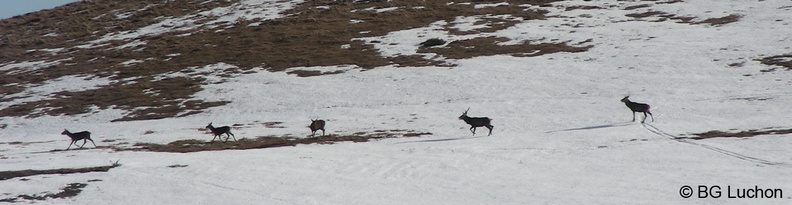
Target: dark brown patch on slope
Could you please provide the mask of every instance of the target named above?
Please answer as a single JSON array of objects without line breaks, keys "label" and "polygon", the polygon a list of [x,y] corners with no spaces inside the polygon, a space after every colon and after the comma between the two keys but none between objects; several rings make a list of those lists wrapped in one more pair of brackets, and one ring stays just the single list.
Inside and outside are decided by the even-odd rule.
[{"label": "dark brown patch on slope", "polygon": [[299,138],[287,136],[278,137],[276,136],[265,136],[252,139],[240,139],[237,141],[219,142],[221,141],[209,142],[198,140],[179,140],[165,144],[143,143],[134,144],[139,148],[117,148],[120,152],[129,150],[138,151],[169,152],[183,153],[204,151],[233,150],[258,149],[291,146],[295,146],[301,144],[331,144],[341,142],[365,142],[372,140],[387,138],[406,137],[419,137],[425,135],[432,135],[432,133],[403,130],[378,130],[370,133],[361,132],[348,135],[329,135],[305,138]]},{"label": "dark brown patch on slope", "polygon": [[[234,1],[181,0],[164,2],[158,0],[128,1],[95,0],[77,2],[58,8],[15,17],[0,21],[0,66],[16,63],[60,60],[62,63],[31,70],[13,68],[0,72],[0,93],[4,94],[0,101],[8,102],[14,99],[4,96],[24,91],[25,87],[34,86],[59,77],[76,75],[108,77],[114,82],[93,90],[56,93],[48,99],[15,104],[0,111],[0,116],[14,116],[69,115],[89,113],[91,107],[123,109],[129,113],[114,121],[155,119],[183,116],[198,113],[208,107],[223,105],[229,102],[204,102],[189,99],[207,82],[201,76],[177,77],[154,81],[154,77],[221,62],[238,67],[219,71],[219,76],[253,72],[251,68],[260,67],[275,72],[299,66],[355,65],[364,69],[393,64],[404,66],[424,66],[445,64],[418,56],[383,57],[370,45],[352,39],[362,37],[381,36],[393,31],[426,26],[439,20],[452,21],[458,16],[510,15],[514,18],[543,19],[545,11],[526,10],[521,4],[543,5],[554,0],[512,1],[507,5],[474,9],[479,1],[465,2],[408,0],[391,2],[381,1],[352,2],[340,1],[310,1],[294,8],[288,17],[266,21],[252,20],[239,22],[232,26],[214,29],[200,28],[196,30],[174,31],[154,36],[141,36],[135,39],[113,40],[92,48],[76,47],[110,34],[133,30],[162,21],[161,17],[177,17],[196,14],[220,6],[229,6]],[[480,38],[455,44],[478,48],[460,51],[440,50],[425,50],[421,52],[440,52],[450,58],[467,58],[475,56],[505,54],[519,56],[583,49],[561,43],[536,46],[527,42],[520,46],[495,47],[496,38]],[[488,27],[468,32],[491,32],[513,26],[517,19],[485,18],[480,23]],[[297,76],[313,76],[341,72],[293,71]],[[134,40],[145,41],[145,45],[117,48]],[[369,8],[392,8],[399,9],[385,12],[377,12]],[[120,65],[132,59],[143,61],[132,65]],[[489,4],[502,1],[485,1]]]},{"label": "dark brown patch on slope", "polygon": [[694,24],[708,24],[712,26],[719,26],[739,21],[742,17],[741,15],[733,14],[728,15],[723,17],[706,19],[699,21],[694,21],[697,17],[685,16],[680,16],[660,11],[651,10],[646,12],[626,14],[625,16],[634,18],[638,19],[642,19],[650,17],[657,17],[658,19],[654,21],[660,22],[668,20],[674,21],[679,23]]},{"label": "dark brown patch on slope", "polygon": [[504,38],[488,37],[490,38],[476,38],[467,40],[455,41],[450,43],[444,47],[439,47],[423,48],[418,51],[420,52],[437,53],[451,59],[461,59],[470,58],[478,56],[484,56],[504,54],[520,57],[524,57],[537,56],[551,53],[562,52],[582,52],[586,51],[591,47],[573,47],[562,44],[547,43],[533,44],[529,42],[525,42],[513,45],[497,45],[500,43],[508,41],[510,39]]},{"label": "dark brown patch on slope", "polygon": [[[759,59],[756,59],[759,61],[763,64],[771,66],[779,66],[777,67],[785,68],[785,70],[792,70],[792,54],[784,54],[786,55],[781,55],[771,56]],[[778,68],[771,68],[766,70],[762,70],[763,72],[767,72],[774,71]]]},{"label": "dark brown patch on slope", "polygon": [[16,197],[1,199],[0,198],[0,202],[7,202],[12,203],[19,202],[22,200],[46,200],[52,198],[69,198],[74,197],[81,193],[83,188],[84,188],[88,185],[84,183],[69,183],[66,187],[62,188],[60,192],[56,193],[36,194],[29,195],[25,194],[19,195]]},{"label": "dark brown patch on slope", "polygon": [[86,173],[93,172],[106,172],[113,168],[120,166],[120,164],[116,163],[115,164],[108,166],[87,167],[83,168],[63,168],[59,169],[37,170],[30,170],[8,171],[0,171],[0,180],[5,180],[20,177],[39,175],[62,174]]},{"label": "dark brown patch on slope", "polygon": [[792,134],[792,129],[772,129],[767,128],[763,129],[755,129],[743,131],[735,132],[727,132],[715,130],[702,133],[697,133],[691,134],[698,137],[689,137],[685,139],[691,139],[698,140],[714,138],[742,138],[753,137],[763,135],[777,135]]}]

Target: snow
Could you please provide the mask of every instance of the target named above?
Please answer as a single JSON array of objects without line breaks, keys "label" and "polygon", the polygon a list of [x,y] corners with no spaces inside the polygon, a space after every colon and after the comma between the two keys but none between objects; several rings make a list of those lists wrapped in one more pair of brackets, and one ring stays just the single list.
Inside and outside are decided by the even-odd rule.
[{"label": "snow", "polygon": [[[352,66],[291,68],[295,70],[340,70],[344,73],[303,78],[283,72],[247,72],[222,80],[211,72],[237,67],[223,62],[193,68],[194,72],[165,74],[163,78],[201,75],[210,80],[194,98],[207,101],[225,100],[232,103],[182,118],[109,123],[124,111],[111,109],[80,116],[5,117],[0,121],[7,126],[0,131],[0,170],[46,169],[105,166],[117,160],[123,165],[104,173],[34,176],[0,181],[0,198],[58,190],[65,184],[77,182],[89,184],[77,197],[35,202],[46,204],[78,203],[83,204],[127,203],[132,204],[487,204],[740,203],[789,204],[792,191],[792,139],[788,135],[769,135],[746,138],[720,138],[694,141],[674,138],[712,130],[735,131],[772,127],[789,128],[788,102],[792,101],[792,72],[759,72],[769,67],[754,60],[760,57],[790,53],[791,34],[792,2],[771,0],[755,2],[694,0],[671,4],[652,4],[648,7],[626,11],[621,8],[646,2],[623,2],[605,8],[564,11],[566,6],[603,3],[575,1],[555,3],[547,20],[528,20],[505,30],[483,34],[510,38],[515,41],[582,42],[594,46],[588,52],[551,54],[527,58],[502,55],[453,60],[454,67],[404,67],[386,66],[364,71]],[[101,149],[47,152],[67,147],[68,139],[58,134],[65,128],[75,131],[89,130],[100,147],[123,142],[165,143],[183,139],[210,140],[211,135],[198,131],[212,121],[216,126],[260,122],[282,122],[283,128],[248,126],[233,129],[238,139],[270,135],[308,136],[310,118],[327,119],[328,134],[347,134],[384,129],[407,129],[434,133],[429,137],[388,139],[363,143],[345,143],[248,150],[187,153],[117,152]],[[385,56],[413,54],[422,40],[413,37],[459,39],[475,36],[452,36],[438,29],[447,22],[438,22],[426,28],[416,28],[362,40],[379,43],[374,46]],[[718,26],[667,21],[656,22],[637,20],[623,14],[654,10],[702,19],[738,14],[743,17],[737,22]],[[744,188],[779,188],[788,193],[781,199],[727,199],[725,186]],[[618,100],[629,94],[633,101],[652,104],[655,122],[630,122],[630,111]],[[64,89],[87,89],[104,84],[97,78],[95,84],[68,86],[82,77],[69,77],[24,92],[42,96]],[[681,198],[679,188],[685,185],[723,186],[724,196],[718,199]],[[492,117],[493,136],[485,137],[486,129],[479,129],[475,137],[458,117],[469,106],[471,115]],[[25,62],[3,65],[0,70],[22,65],[39,66],[46,62]],[[153,33],[138,32],[128,38]],[[739,67],[727,66],[742,61]]]},{"label": "snow", "polygon": [[35,70],[52,66],[60,64],[63,61],[68,61],[73,59],[71,58],[65,58],[67,59],[62,59],[51,61],[37,61],[31,62],[27,61],[23,62],[19,62],[13,61],[9,63],[4,64],[0,64],[0,71],[6,71],[10,74],[20,73],[23,72]]},{"label": "snow", "polygon": [[21,92],[3,96],[3,102],[0,102],[0,109],[8,107],[15,104],[38,101],[52,98],[55,93],[64,92],[75,92],[95,89],[99,87],[108,85],[113,82],[111,79],[93,76],[79,75],[74,76],[65,76],[43,82],[38,85],[26,87],[24,91]]},{"label": "snow", "polygon": [[126,67],[136,64],[144,62],[143,60],[134,59],[130,59],[132,60],[128,60],[120,63],[119,64]]},{"label": "snow", "polygon": [[[210,29],[222,26],[233,26],[237,21],[244,20],[253,20],[264,21],[284,17],[279,13],[290,9],[295,5],[303,1],[285,1],[263,0],[243,0],[235,3],[227,7],[218,7],[208,11],[204,11],[194,14],[177,17],[159,17],[159,22],[133,30],[123,31],[107,34],[96,40],[91,41],[85,45],[78,46],[78,48],[91,48],[104,46],[106,42],[115,41],[129,41],[134,40],[115,49],[120,49],[128,47],[133,47],[146,44],[137,38],[145,36],[152,36],[174,32],[187,32],[178,35],[189,35],[191,30],[202,28]],[[132,14],[128,12],[115,15],[118,19]],[[140,11],[148,9],[148,7],[140,9]],[[207,22],[199,23],[203,21]]]}]

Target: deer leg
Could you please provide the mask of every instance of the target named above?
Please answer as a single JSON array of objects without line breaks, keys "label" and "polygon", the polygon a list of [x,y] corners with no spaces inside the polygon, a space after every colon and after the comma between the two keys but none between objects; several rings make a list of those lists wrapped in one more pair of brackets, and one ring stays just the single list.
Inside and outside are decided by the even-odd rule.
[{"label": "deer leg", "polygon": [[635,122],[635,111],[633,111],[632,115],[633,113],[633,117],[632,122]]},{"label": "deer leg", "polygon": [[322,129],[323,133],[322,132],[322,136],[325,136],[325,129]]},{"label": "deer leg", "polygon": [[95,143],[92,139],[88,138],[87,139],[91,141],[94,146],[97,147]]},{"label": "deer leg", "polygon": [[476,127],[471,127],[470,129],[473,134],[474,136],[475,134]]},{"label": "deer leg", "polygon": [[226,133],[228,134],[226,135],[231,135],[229,136],[233,137],[234,140],[237,141],[235,138],[235,136],[233,135],[234,134],[230,132],[230,131]]},{"label": "deer leg", "polygon": [[[82,148],[83,148],[83,147],[87,142],[87,140],[85,139],[83,139],[84,143],[79,147]],[[75,143],[75,145],[76,145],[76,144]]]},{"label": "deer leg", "polygon": [[641,122],[642,123],[646,122],[645,121],[648,117],[646,112],[642,112],[644,113],[644,117]]},{"label": "deer leg", "polygon": [[495,126],[489,125],[486,127],[489,129],[489,133],[488,136],[491,136],[492,130],[494,127]]},{"label": "deer leg", "polygon": [[654,121],[654,120],[653,116],[651,112],[647,111],[646,113],[650,114],[648,115],[651,116],[652,120],[653,123]]},{"label": "deer leg", "polygon": [[75,143],[77,141],[73,140],[72,140],[67,148],[67,150],[69,150],[71,145]]}]

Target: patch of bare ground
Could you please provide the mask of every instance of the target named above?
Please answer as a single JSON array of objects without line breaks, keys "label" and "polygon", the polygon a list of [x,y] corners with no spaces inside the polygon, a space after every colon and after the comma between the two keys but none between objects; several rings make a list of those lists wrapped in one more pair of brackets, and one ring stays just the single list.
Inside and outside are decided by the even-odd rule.
[{"label": "patch of bare ground", "polygon": [[633,10],[641,8],[651,7],[653,5],[649,4],[641,4],[639,5],[628,6],[623,9],[625,10]]},{"label": "patch of bare ground", "polygon": [[697,137],[683,137],[679,139],[691,139],[698,140],[714,138],[744,138],[753,137],[761,135],[779,135],[792,134],[792,129],[779,129],[765,128],[763,129],[753,129],[744,131],[734,132],[729,132],[719,131],[715,130],[702,133],[697,133],[691,134]]},{"label": "patch of bare ground", "polygon": [[581,9],[582,10],[589,10],[604,9],[604,8],[600,6],[582,5],[578,5],[574,6],[570,6],[565,8],[565,11],[569,11]]},{"label": "patch of bare ground", "polygon": [[740,20],[742,17],[742,15],[734,14],[730,14],[730,15],[718,18],[711,18],[696,22],[698,24],[707,24],[715,26],[723,25],[736,22]]},{"label": "patch of bare ground", "polygon": [[772,68],[761,70],[763,72],[771,72],[777,70],[778,68],[782,68],[786,70],[792,70],[792,54],[784,54],[786,55],[781,55],[771,56],[759,59],[756,59],[759,61],[763,64],[770,66],[778,66]]},{"label": "patch of bare ground", "polygon": [[440,54],[447,58],[454,59],[461,59],[484,55],[512,54],[512,56],[523,57],[537,56],[550,53],[563,52],[583,52],[588,50],[592,46],[580,47],[573,47],[562,44],[548,43],[531,44],[527,43],[512,45],[497,45],[510,40],[507,38],[487,37],[485,38],[477,38],[466,40],[454,41],[443,47],[432,47],[419,49],[419,52],[427,52]]},{"label": "patch of bare ground", "polygon": [[[239,2],[214,0],[180,0],[170,1],[152,0],[130,1],[95,0],[77,2],[56,8],[0,20],[0,66],[26,62],[47,62],[36,68],[14,67],[0,71],[0,102],[11,102],[9,95],[22,92],[27,88],[64,76],[93,76],[109,78],[112,83],[90,90],[54,93],[46,99],[22,102],[0,109],[0,117],[13,116],[37,117],[45,115],[78,115],[111,108],[128,111],[124,116],[112,121],[146,120],[185,116],[200,113],[206,108],[225,105],[225,101],[207,102],[191,99],[194,94],[202,89],[201,85],[209,83],[202,75],[171,77],[166,75],[222,62],[235,67],[216,71],[219,77],[262,71],[281,72],[293,67],[352,65],[363,70],[386,65],[415,66],[443,65],[446,63],[416,56],[381,57],[373,46],[353,39],[384,35],[393,31],[422,27],[441,20],[451,22],[459,16],[482,16],[480,23],[488,26],[470,32],[491,32],[513,26],[518,20],[544,19],[546,11],[529,9],[522,5],[545,5],[556,0],[488,1],[434,1],[414,0],[392,1],[333,1],[329,0],[307,1],[290,10],[287,17],[271,20],[250,19],[240,21],[233,25],[210,28],[204,26],[189,30],[176,30],[152,36],[139,36],[133,39],[111,40],[101,44],[89,44],[107,35],[134,31],[165,19],[191,15]],[[532,56],[555,52],[580,51],[587,49],[565,44],[532,44],[526,41],[520,45],[500,46],[498,38],[482,38],[453,43],[452,47],[443,49],[425,49],[421,52],[439,52],[451,58],[466,58],[475,56],[505,54],[519,56]],[[344,71],[304,71],[296,70],[289,73],[304,77],[340,73]],[[208,22],[212,17],[197,15],[196,23]],[[479,4],[492,4],[507,1],[503,5],[475,8]],[[488,18],[489,16],[507,15],[511,18]],[[378,8],[397,8],[389,11],[379,12]],[[135,59],[137,63],[123,63]]]},{"label": "patch of bare ground", "polygon": [[92,172],[106,172],[113,168],[120,166],[117,162],[111,165],[107,166],[88,167],[80,168],[62,168],[58,169],[38,170],[31,170],[5,171],[0,171],[0,180],[5,180],[20,177],[24,177],[38,175],[63,174],[87,173]]},{"label": "patch of bare ground", "polygon": [[15,197],[0,199],[0,202],[14,203],[18,202],[27,201],[35,201],[46,200],[52,198],[69,198],[74,197],[81,193],[83,188],[84,188],[89,184],[81,183],[69,183],[66,187],[62,188],[60,192],[56,193],[36,194],[29,195],[27,194],[17,195],[19,196]]},{"label": "patch of bare ground", "polygon": [[119,151],[142,151],[165,152],[184,153],[206,151],[232,150],[258,149],[291,146],[295,146],[301,144],[331,144],[341,142],[365,142],[378,139],[404,137],[418,137],[433,134],[428,132],[421,132],[406,130],[377,130],[369,133],[363,132],[359,132],[348,135],[331,135],[303,138],[292,137],[288,135],[284,136],[264,136],[253,139],[244,138],[237,141],[219,142],[221,141],[211,142],[191,139],[174,141],[167,144],[143,143],[136,143],[134,148],[115,148]]},{"label": "patch of bare ground", "polygon": [[650,10],[645,12],[635,13],[626,14],[625,16],[635,18],[640,20],[644,20],[651,17],[656,19],[652,20],[653,21],[660,22],[669,20],[674,21],[679,23],[694,24],[707,24],[713,26],[719,26],[739,21],[743,16],[736,14],[731,14],[723,17],[715,18],[710,18],[698,21],[693,21],[698,17],[686,16],[680,16],[660,11]]}]

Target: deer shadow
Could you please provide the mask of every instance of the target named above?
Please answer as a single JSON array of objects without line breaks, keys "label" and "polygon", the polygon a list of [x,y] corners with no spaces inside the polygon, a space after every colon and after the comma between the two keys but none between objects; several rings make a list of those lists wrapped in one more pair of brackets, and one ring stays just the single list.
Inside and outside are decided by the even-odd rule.
[{"label": "deer shadow", "polygon": [[599,129],[615,127],[619,127],[626,126],[633,124],[633,122],[624,122],[620,123],[616,123],[599,125],[590,126],[575,128],[564,129],[560,130],[556,130],[545,132],[546,133],[553,133],[560,132],[575,131],[588,130]]}]

